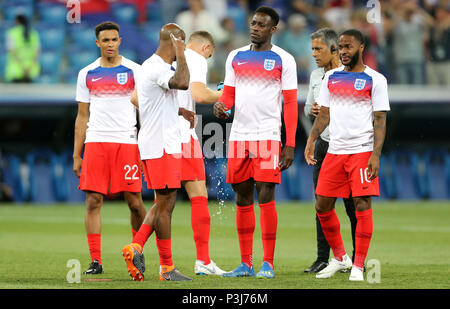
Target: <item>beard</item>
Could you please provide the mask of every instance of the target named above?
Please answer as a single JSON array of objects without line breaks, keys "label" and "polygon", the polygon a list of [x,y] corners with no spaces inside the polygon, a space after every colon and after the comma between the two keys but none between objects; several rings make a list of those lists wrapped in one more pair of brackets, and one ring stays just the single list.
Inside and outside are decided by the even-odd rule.
[{"label": "beard", "polygon": [[345,66],[354,67],[356,65],[359,59],[360,55],[360,51],[358,50],[351,58],[349,63]]}]

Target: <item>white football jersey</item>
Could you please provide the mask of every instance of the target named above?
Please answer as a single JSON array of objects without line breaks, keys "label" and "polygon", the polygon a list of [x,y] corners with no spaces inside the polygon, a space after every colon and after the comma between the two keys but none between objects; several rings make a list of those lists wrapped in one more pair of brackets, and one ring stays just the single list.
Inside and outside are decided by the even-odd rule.
[{"label": "white football jersey", "polygon": [[330,113],[330,122],[329,126],[330,140],[328,152],[334,154],[350,154],[373,151],[374,136],[373,121],[373,113],[376,111],[390,111],[387,82],[384,76],[367,66],[364,72],[357,73],[344,71],[344,66],[328,71],[323,79],[318,100],[318,105],[329,107]]},{"label": "white football jersey", "polygon": [[[207,81],[207,72],[208,68],[207,61],[203,56],[194,51],[190,49],[185,49],[185,55],[190,75],[190,83],[194,82],[198,82],[202,83],[206,85]],[[190,86],[188,90],[178,90],[178,98],[179,106],[191,111],[195,112],[195,102],[192,96]],[[185,119],[181,116],[179,116],[180,123],[181,135],[182,143],[186,143],[190,141],[191,135],[194,139],[198,139],[194,128],[190,129],[190,122]]]},{"label": "white football jersey", "polygon": [[142,160],[160,158],[164,155],[164,151],[168,154],[174,154],[181,153],[181,143],[180,128],[178,114],[179,107],[177,97],[177,89],[169,89],[169,81],[175,73],[174,68],[163,60],[160,56],[154,54],[142,64],[142,72],[138,82],[137,88],[141,126],[138,137],[138,141],[141,158]]},{"label": "white football jersey", "polygon": [[135,87],[139,72],[141,66],[122,56],[121,65],[110,68],[100,66],[100,57],[95,61],[81,70],[78,75],[76,95],[76,101],[90,104],[89,109],[90,113],[85,142],[107,142],[137,144],[137,135],[136,122],[137,114],[136,109],[130,101],[131,95]]},{"label": "white football jersey", "polygon": [[269,140],[281,141],[281,135],[282,91],[297,89],[297,73],[295,60],[292,55],[275,45],[268,51],[253,51],[250,44],[246,46],[235,50],[229,53],[226,63],[226,73],[224,85],[235,87],[235,104],[234,117],[230,134],[230,141],[246,141]]}]

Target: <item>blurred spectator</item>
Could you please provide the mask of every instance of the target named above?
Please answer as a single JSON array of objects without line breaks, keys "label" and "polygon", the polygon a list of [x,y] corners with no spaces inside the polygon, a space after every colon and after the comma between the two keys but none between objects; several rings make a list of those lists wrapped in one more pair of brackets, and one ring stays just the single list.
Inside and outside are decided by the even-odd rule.
[{"label": "blurred spectator", "polygon": [[39,76],[40,70],[39,58],[40,50],[40,41],[38,32],[30,27],[28,19],[23,15],[18,15],[15,20],[15,26],[8,30],[6,34],[6,40],[7,56],[5,74],[5,79],[7,82],[26,83],[30,83]]},{"label": "blurred spectator", "polygon": [[352,7],[352,0],[330,0],[326,5],[325,9],[322,14],[322,18],[328,23],[330,27],[338,33],[344,30],[349,28],[350,24],[349,19],[350,21],[350,15]]},{"label": "blurred spectator", "polygon": [[424,84],[424,60],[425,58],[424,45],[426,37],[427,25],[433,25],[433,19],[423,9],[419,7],[416,0],[399,1],[392,7],[395,13],[393,15],[393,35],[394,51],[396,63],[396,82],[402,84]]},{"label": "blurred spectator", "polygon": [[224,19],[227,15],[227,9],[228,3],[227,5],[228,0],[203,0],[203,3],[206,11],[215,16],[219,21]]},{"label": "blurred spectator", "polygon": [[311,28],[316,29],[319,22],[320,12],[322,7],[324,7],[324,2],[327,0],[294,0],[288,3],[289,7],[288,8],[289,15],[296,13],[299,13],[306,17],[307,23]]},{"label": "blurred spectator", "polygon": [[440,6],[435,8],[435,21],[433,27],[431,27],[429,37],[429,55],[427,65],[427,73],[428,83],[433,84],[450,85],[450,15],[449,10]]},{"label": "blurred spectator", "polygon": [[377,56],[377,52],[378,40],[376,28],[375,29],[374,24],[369,23],[366,18],[367,10],[359,9],[351,13],[350,20],[350,27],[354,29],[358,29],[363,34],[365,43],[364,53],[363,57],[364,63],[374,70],[378,71]]},{"label": "blurred spectator", "polygon": [[292,14],[289,18],[287,24],[287,28],[279,37],[277,43],[282,48],[293,55],[297,64],[297,70],[299,83],[304,83],[308,81],[311,69],[311,40],[306,26],[307,26],[306,18],[300,14]]},{"label": "blurred spectator", "polygon": [[247,34],[241,33],[236,31],[236,27],[233,19],[228,17],[222,20],[221,25],[224,30],[228,33],[228,40],[221,44],[217,45],[212,61],[213,63],[211,68],[209,71],[209,81],[213,83],[217,83],[224,80],[225,72],[225,63],[229,53],[233,50],[244,46],[250,44],[249,38]]},{"label": "blurred spectator", "polygon": [[188,0],[189,10],[179,13],[176,19],[176,23],[185,31],[187,39],[194,31],[200,30],[206,30],[210,32],[214,39],[217,45],[224,42],[228,39],[228,34],[221,26],[218,19],[213,15],[204,9],[204,4],[203,6],[202,0]]}]

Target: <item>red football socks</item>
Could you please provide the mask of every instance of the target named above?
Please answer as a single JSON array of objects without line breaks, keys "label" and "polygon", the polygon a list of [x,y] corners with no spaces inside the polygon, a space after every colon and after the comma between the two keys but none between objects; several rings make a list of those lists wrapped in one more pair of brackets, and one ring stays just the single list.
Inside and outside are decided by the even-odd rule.
[{"label": "red football socks", "polygon": [[152,233],[153,231],[152,227],[151,227],[148,225],[143,223],[140,228],[138,232],[134,235],[132,242],[133,243],[138,243],[143,248],[146,242]]},{"label": "red football socks", "polygon": [[346,254],[341,235],[340,230],[340,223],[337,215],[334,209],[327,212],[317,213],[325,237],[334,254],[334,258],[342,262],[342,257]]},{"label": "red football socks", "polygon": [[238,237],[240,246],[241,256],[241,262],[246,263],[250,268],[252,265],[252,259],[253,239],[253,235],[255,228],[255,223],[254,204],[246,206],[236,206],[236,217]]},{"label": "red football socks", "polygon": [[197,251],[197,259],[203,261],[206,266],[210,263],[209,250],[210,224],[210,216],[208,206],[208,199],[203,196],[199,196],[191,198],[191,223],[195,242]]},{"label": "red football socks", "polygon": [[261,212],[260,216],[260,220],[262,236],[262,240],[264,255],[263,261],[269,262],[269,264],[273,267],[274,252],[275,248],[277,227],[277,213],[275,205],[275,201],[271,201],[271,202],[263,204],[259,204]]},{"label": "red football socks", "polygon": [[96,260],[101,264],[102,264],[101,257],[101,234],[87,234],[89,248],[92,261]]},{"label": "red football socks", "polygon": [[171,244],[171,239],[160,239],[156,237],[156,244],[157,246],[160,259],[160,265],[171,266],[173,265],[172,257]]},{"label": "red football socks", "polygon": [[131,227],[132,235],[133,239],[136,234],[138,232],[132,228]]},{"label": "red football socks", "polygon": [[365,260],[368,252],[369,246],[373,231],[373,223],[372,208],[364,211],[356,211],[357,224],[355,234],[355,256],[354,265],[358,268],[363,269]]}]

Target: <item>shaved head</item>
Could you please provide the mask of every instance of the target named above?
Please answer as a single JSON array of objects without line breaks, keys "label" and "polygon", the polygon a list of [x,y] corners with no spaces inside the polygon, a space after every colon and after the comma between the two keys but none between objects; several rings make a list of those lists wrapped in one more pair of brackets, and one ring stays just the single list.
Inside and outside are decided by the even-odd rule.
[{"label": "shaved head", "polygon": [[170,23],[163,26],[160,31],[160,35],[159,38],[160,42],[170,42],[170,34],[173,34],[176,38],[180,39],[185,40],[185,35],[184,31],[176,24],[174,23]]}]

